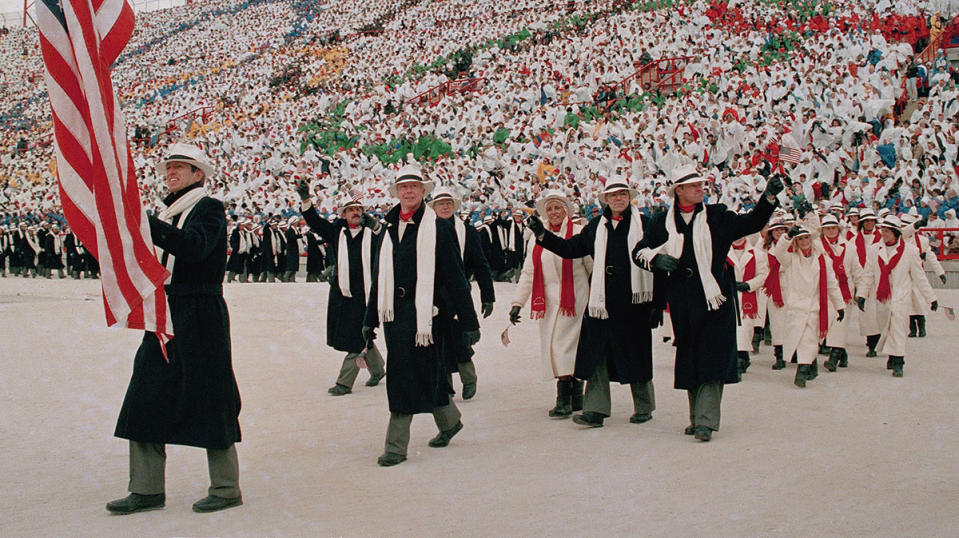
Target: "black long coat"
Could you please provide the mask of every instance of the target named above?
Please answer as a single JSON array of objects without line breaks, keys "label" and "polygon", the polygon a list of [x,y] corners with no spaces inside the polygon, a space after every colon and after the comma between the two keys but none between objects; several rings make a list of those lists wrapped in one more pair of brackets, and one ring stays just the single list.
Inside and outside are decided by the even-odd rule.
[{"label": "black long coat", "polygon": [[291,271],[298,272],[300,263],[299,235],[296,231],[291,228],[284,232],[285,239],[283,256],[285,256],[284,269],[287,272]]},{"label": "black long coat", "polygon": [[142,442],[167,443],[218,449],[223,449],[242,439],[238,418],[241,401],[232,366],[229,315],[222,293],[226,256],[226,226],[224,206],[220,201],[207,197],[195,204],[181,230],[150,216],[151,234],[155,245],[175,256],[172,279],[166,288],[175,337],[167,343],[168,363],[164,359],[156,335],[146,331],[134,360],[132,377],[118,419],[115,436]]},{"label": "black long coat", "polygon": [[499,238],[496,232],[498,228],[494,222],[493,224],[485,225],[477,230],[481,240],[482,249],[492,272],[500,272],[504,270],[504,255]]},{"label": "black long coat", "polygon": [[239,226],[236,226],[230,234],[229,239],[229,243],[231,251],[227,264],[227,270],[236,273],[243,273],[246,261],[247,253],[240,253],[239,250],[240,246],[241,230]]},{"label": "black long coat", "polygon": [[[465,224],[465,248],[462,252],[464,269],[467,279],[474,277],[479,287],[482,303],[494,303],[495,295],[490,269],[481,246],[479,233],[471,226]],[[440,314],[450,316],[450,332],[448,338],[445,338],[446,348],[440,352],[447,360],[447,365],[451,372],[458,370],[457,364],[469,362],[473,355],[473,350],[463,342],[463,329],[458,319],[449,312],[444,312]],[[457,254],[461,253],[458,236],[453,236],[456,243]]]},{"label": "black long coat", "polygon": [[[684,245],[679,268],[668,275],[657,272],[655,278],[656,302],[663,306],[668,302],[675,338],[676,354],[674,388],[689,390],[706,383],[719,381],[729,384],[738,382],[736,327],[737,323],[735,279],[733,271],[725,264],[729,249],[733,241],[761,230],[768,221],[775,207],[763,198],[749,214],[737,214],[721,204],[699,205],[694,213],[705,211],[711,236],[712,252],[711,271],[727,300],[716,310],[708,310],[694,255],[694,240],[691,226],[687,225],[679,213],[675,214],[677,232],[685,234]],[[665,243],[667,236],[665,222],[668,212],[654,216],[643,240],[634,249],[633,260],[642,267],[646,266],[636,255],[645,248],[655,248]]]},{"label": "black long coat", "polygon": [[264,224],[260,244],[259,268],[261,272],[274,273],[277,271],[276,258],[273,253],[273,230],[268,224]]},{"label": "black long coat", "polygon": [[[574,376],[581,379],[588,379],[594,372],[596,366],[602,360],[606,360],[610,380],[622,383],[643,383],[652,379],[652,342],[649,324],[651,310],[655,306],[650,302],[633,304],[630,273],[631,265],[627,237],[631,213],[627,211],[615,229],[608,220],[611,214],[608,206],[604,211],[607,221],[606,268],[594,266],[593,271],[606,270],[606,299],[607,319],[593,318],[588,311],[584,313],[576,357]],[[602,218],[596,216],[580,232],[567,239],[563,239],[548,231],[538,243],[544,248],[564,258],[577,258],[593,255],[596,232]],[[640,216],[645,231],[649,224],[645,216]]]},{"label": "black long coat", "polygon": [[[445,362],[440,355],[445,346],[443,339],[448,332],[447,316],[434,316],[432,331],[434,343],[428,346],[415,346],[416,314],[414,303],[417,261],[416,240],[419,224],[423,217],[424,208],[422,204],[407,225],[402,241],[398,239],[399,206],[394,207],[386,216],[387,230],[393,243],[395,299],[394,303],[395,321],[383,324],[387,350],[387,389],[390,411],[405,414],[430,413],[436,407],[449,405],[452,391]],[[440,311],[455,312],[462,325],[462,330],[477,330],[479,326],[473,307],[469,287],[460,258],[454,228],[447,220],[436,219],[436,262],[433,304]],[[379,326],[377,306],[377,277],[374,276],[367,309],[365,325],[371,327]],[[374,263],[374,275],[378,273],[378,263]]]},{"label": "black long coat", "polygon": [[[364,228],[354,237],[348,231],[348,225],[345,219],[338,219],[332,223],[320,217],[315,208],[311,207],[301,213],[312,231],[320,235],[327,243],[331,263],[336,264],[340,233],[347,233],[346,238],[350,268],[350,292],[353,297],[345,297],[340,289],[336,272],[331,280],[328,300],[327,323],[327,345],[337,350],[352,353],[361,353],[365,347],[362,330],[367,305],[362,268],[362,239],[367,234],[372,234],[371,230]],[[372,252],[377,253],[380,237],[374,234],[370,243]],[[376,271],[370,267],[371,280]],[[369,257],[372,265],[373,253]]]},{"label": "black long coat", "polygon": [[319,274],[325,269],[324,256],[322,245],[323,241],[322,238],[318,239],[316,233],[306,233],[307,243],[306,249],[307,255],[307,263],[306,270],[308,274]]}]

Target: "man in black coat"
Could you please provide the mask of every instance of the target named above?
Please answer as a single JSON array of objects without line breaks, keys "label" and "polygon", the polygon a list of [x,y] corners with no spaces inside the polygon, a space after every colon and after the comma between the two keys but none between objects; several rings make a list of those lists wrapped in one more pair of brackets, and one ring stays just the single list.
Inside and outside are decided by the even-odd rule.
[{"label": "man in black coat", "polygon": [[459,318],[463,332],[464,343],[471,346],[479,340],[479,325],[473,308],[469,285],[457,249],[455,231],[449,222],[439,218],[422,201],[433,185],[424,179],[418,166],[406,166],[399,171],[389,191],[401,202],[384,217],[387,223],[375,265],[376,275],[370,293],[363,333],[369,343],[374,337],[374,329],[383,323],[388,355],[387,386],[390,414],[384,454],[377,461],[383,467],[405,462],[412,416],[418,413],[432,413],[440,432],[428,443],[432,447],[445,447],[462,428],[461,415],[450,397],[453,392],[445,362],[440,354],[447,344],[444,340],[449,333],[447,316],[437,315],[438,312],[452,312]]},{"label": "man in black coat", "polygon": [[530,216],[529,228],[536,235],[538,245],[564,258],[594,257],[594,266],[590,284],[590,297],[588,309],[584,315],[577,349],[574,376],[587,381],[583,413],[572,417],[575,423],[591,427],[600,427],[611,412],[610,380],[630,385],[635,412],[629,419],[631,423],[640,424],[651,420],[655,405],[653,382],[651,329],[662,313],[653,306],[653,275],[629,262],[631,250],[642,238],[649,225],[646,219],[630,202],[637,193],[624,178],[612,178],[607,181],[599,200],[605,205],[602,215],[592,220],[578,233],[566,240],[548,232],[538,216]]},{"label": "man in black coat", "polygon": [[501,213],[502,218],[498,223],[497,233],[503,253],[503,277],[505,281],[517,282],[523,262],[523,250],[525,246],[524,235],[524,228],[522,224],[523,212],[517,209],[515,213],[511,209],[506,209]]},{"label": "man in black coat", "polygon": [[325,250],[324,241],[320,235],[309,230],[306,234],[307,269],[306,267],[307,277],[306,282],[319,282],[321,274],[325,268]]},{"label": "man in black coat", "polygon": [[241,401],[232,366],[229,315],[222,293],[227,247],[225,210],[222,202],[206,195],[202,182],[214,171],[204,152],[194,145],[174,144],[169,148],[167,157],[157,165],[171,194],[163,200],[167,207],[157,216],[149,216],[150,231],[155,245],[163,251],[160,262],[173,271],[165,286],[174,336],[166,345],[166,358],[156,333],[146,332],[134,360],[132,377],[118,418],[115,435],[130,440],[130,496],[107,504],[109,512],[121,514],[161,508],[165,503],[164,482],[165,444],[178,444],[206,448],[211,483],[208,496],[192,505],[195,512],[210,512],[242,504],[235,444],[242,439],[238,419]]},{"label": "man in black coat", "polygon": [[489,215],[484,217],[482,225],[476,229],[480,236],[482,249],[489,265],[494,279],[498,281],[502,280],[502,274],[504,270],[504,262],[505,260],[498,233],[498,227],[493,216]]},{"label": "man in black coat", "polygon": [[276,224],[274,220],[269,219],[264,222],[260,244],[259,258],[260,262],[260,273],[259,282],[275,282],[277,270],[276,257],[280,250],[280,244],[279,235],[276,229]]},{"label": "man in black coat", "polygon": [[65,255],[67,272],[72,278],[76,279],[80,278],[80,271],[78,263],[79,254],[78,253],[78,242],[76,237],[69,228],[65,228],[65,235],[63,241],[63,248]]},{"label": "man in black coat", "polygon": [[[452,224],[456,233],[457,251],[462,260],[467,278],[474,277],[480,288],[482,312],[484,319],[492,314],[495,296],[490,269],[481,247],[479,235],[473,227],[467,226],[453,214],[460,208],[461,200],[449,187],[439,187],[434,191],[430,204],[438,218],[446,220]],[[449,347],[441,353],[447,360],[447,364],[450,374],[458,371],[463,387],[462,396],[465,401],[475,396],[478,377],[472,358],[474,354],[472,347],[464,345],[459,320],[454,316],[449,320],[451,332],[447,340]]]},{"label": "man in black coat", "polygon": [[227,263],[227,273],[226,282],[229,283],[234,281],[238,275],[243,273],[248,251],[248,247],[242,240],[242,224],[239,220],[237,215],[233,215],[233,228],[230,233],[229,240],[230,253]]},{"label": "man in black coat", "polygon": [[300,217],[296,216],[288,218],[283,228],[284,240],[283,242],[284,246],[282,254],[284,258],[283,269],[284,269],[282,281],[287,282],[295,282],[296,273],[299,271],[300,258],[299,241],[300,234],[298,229]]},{"label": "man in black coat", "polygon": [[367,343],[362,333],[366,313],[368,293],[373,283],[373,258],[380,241],[379,224],[371,215],[364,213],[361,201],[348,197],[340,201],[337,208],[340,218],[331,223],[319,215],[310,198],[309,184],[302,180],[297,187],[297,192],[301,199],[301,213],[312,231],[328,244],[334,271],[330,284],[327,315],[327,345],[338,351],[346,352],[336,383],[327,392],[334,396],[349,395],[360,369],[356,361],[365,359],[371,375],[365,386],[375,387],[385,375],[384,361],[374,342]]},{"label": "man in black coat", "polygon": [[777,205],[776,195],[784,188],[778,176],[770,179],[759,202],[748,214],[738,214],[721,204],[704,204],[705,180],[693,165],[683,165],[674,170],[669,190],[674,197],[670,210],[654,217],[643,241],[633,249],[633,261],[641,267],[654,271],[656,278],[656,299],[663,307],[668,303],[675,339],[675,388],[687,391],[690,413],[690,424],[684,431],[702,441],[710,441],[712,432],[719,429],[722,391],[724,384],[738,383],[739,379],[736,332],[737,316],[735,274],[725,261],[731,244],[737,239],[758,232],[765,226]]}]

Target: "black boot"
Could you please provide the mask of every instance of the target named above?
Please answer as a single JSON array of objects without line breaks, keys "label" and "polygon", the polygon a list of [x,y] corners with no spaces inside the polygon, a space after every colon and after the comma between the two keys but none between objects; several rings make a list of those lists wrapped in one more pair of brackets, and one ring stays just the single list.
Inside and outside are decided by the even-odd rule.
[{"label": "black boot", "polygon": [[844,368],[848,367],[848,354],[845,348],[840,348],[840,356],[838,365],[840,368]]},{"label": "black boot", "polygon": [[891,370],[893,367],[893,358],[894,357],[890,356],[887,358],[886,367],[887,370]]},{"label": "black boot", "polygon": [[868,350],[866,357],[876,357],[877,354],[875,349],[880,339],[880,335],[868,335],[866,338],[866,343]]},{"label": "black boot", "polygon": [[783,359],[783,348],[780,344],[774,347],[775,362],[772,368],[774,370],[778,370],[785,369],[786,365]]},{"label": "black boot", "polygon": [[926,320],[925,316],[923,315],[917,317],[918,336],[921,338],[926,338],[926,327],[925,329]]},{"label": "black boot", "polygon": [[737,361],[738,365],[738,370],[740,375],[746,372],[750,364],[750,359],[748,351],[738,351],[738,357]]},{"label": "black boot", "polygon": [[802,364],[797,366],[796,374],[794,379],[794,383],[797,387],[804,388],[806,387],[806,382],[809,378],[809,365]]},{"label": "black boot", "polygon": [[557,380],[557,395],[555,407],[548,412],[548,416],[552,418],[568,418],[572,413],[571,397],[572,393],[573,381]]},{"label": "black boot", "polygon": [[828,355],[830,352],[830,348],[823,343],[822,343],[819,348],[818,354],[821,355]]},{"label": "black boot", "polygon": [[910,315],[909,318],[909,323],[910,329],[908,335],[908,337],[912,338],[917,336],[917,332],[918,326],[917,320],[918,316]]},{"label": "black boot", "polygon": [[793,364],[797,364],[798,360],[797,354],[795,351],[791,357],[790,363]]},{"label": "black boot", "polygon": [[892,362],[893,377],[903,377],[904,357],[900,356],[892,356],[890,358]]},{"label": "black boot", "polygon": [[760,345],[763,339],[763,329],[759,327],[755,327],[752,342],[752,353],[759,353]]},{"label": "black boot", "polygon": [[771,334],[769,320],[767,316],[766,324],[763,329],[763,343],[768,346],[772,345],[772,338]]},{"label": "black boot", "polygon": [[808,375],[808,380],[815,380],[818,376],[818,358],[813,360],[809,366]]},{"label": "black boot", "polygon": [[831,372],[835,372],[839,362],[841,356],[841,352],[839,348],[832,347],[830,352],[829,357],[824,363],[824,367]]},{"label": "black boot", "polygon": [[587,426],[593,428],[597,428],[602,427],[605,416],[594,412],[587,411],[583,413],[573,416],[573,421],[577,424]]},{"label": "black boot", "polygon": [[581,411],[583,409],[584,391],[584,382],[577,379],[572,379],[571,398],[571,407],[573,412]]}]

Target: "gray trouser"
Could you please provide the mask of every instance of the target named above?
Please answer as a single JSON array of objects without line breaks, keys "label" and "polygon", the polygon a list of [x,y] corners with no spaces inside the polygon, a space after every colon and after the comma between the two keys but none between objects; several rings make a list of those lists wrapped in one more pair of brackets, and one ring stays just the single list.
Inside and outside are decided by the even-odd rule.
[{"label": "gray trouser", "polygon": [[[385,452],[406,456],[410,433],[410,427],[413,415],[391,412],[385,443]],[[461,413],[451,399],[449,405],[435,408],[432,413],[436,424],[440,432],[446,431],[452,428],[460,421]]]},{"label": "gray trouser", "polygon": [[[356,360],[360,355],[360,353],[348,353],[344,359],[336,383],[348,388],[352,388],[360,369],[356,364]],[[367,364],[371,375],[379,375],[384,373],[384,361],[375,344],[369,348],[366,357]]]},{"label": "gray trouser", "polygon": [[476,384],[477,380],[477,375],[475,365],[472,360],[465,362],[461,362],[457,364],[458,371],[462,384],[465,385]]},{"label": "gray trouser", "polygon": [[[165,493],[165,444],[130,441],[130,480],[128,488],[129,492],[145,495]],[[238,460],[235,444],[226,449],[206,449],[210,479],[209,495],[225,498],[235,498],[240,497]]]},{"label": "gray trouser", "polygon": [[721,401],[724,384],[721,382],[711,382],[699,386],[694,389],[687,391],[689,403],[690,417],[691,426],[704,426],[714,431],[719,429],[720,421]]},{"label": "gray trouser", "polygon": [[[588,380],[586,385],[583,410],[596,413],[609,417],[611,413],[611,403],[610,386],[607,363],[605,358],[599,361],[592,375]],[[651,414],[655,409],[655,402],[653,382],[650,380],[643,383],[631,383],[630,387],[634,405],[634,413],[639,414]]]}]

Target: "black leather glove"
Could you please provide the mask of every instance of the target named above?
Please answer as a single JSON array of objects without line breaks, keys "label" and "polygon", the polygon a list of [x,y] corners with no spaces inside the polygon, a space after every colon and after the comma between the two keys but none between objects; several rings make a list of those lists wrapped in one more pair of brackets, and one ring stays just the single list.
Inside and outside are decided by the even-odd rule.
[{"label": "black leather glove", "polygon": [[916,230],[920,229],[924,227],[928,224],[928,220],[927,219],[923,219],[914,223],[913,225]]},{"label": "black leather glove", "polygon": [[530,215],[527,219],[526,223],[531,232],[538,238],[542,237],[545,232],[545,227],[539,217],[535,215]]},{"label": "black leather glove", "polygon": [[737,291],[742,292],[746,292],[750,291],[749,284],[745,282],[736,282],[736,287]]},{"label": "black leather glove", "polygon": [[296,191],[302,201],[310,200],[310,190],[309,183],[304,180],[300,180],[297,185]]},{"label": "black leather glove", "polygon": [[933,301],[931,304],[931,310],[933,311],[937,311],[938,309],[938,301]]},{"label": "black leather glove", "polygon": [[655,307],[650,310],[649,323],[649,329],[655,329],[663,324],[663,310]]},{"label": "black leather glove", "polygon": [[944,284],[946,284],[947,280],[947,278],[945,274],[941,275],[939,275],[939,277],[940,281]]},{"label": "black leather glove", "polygon": [[787,235],[789,239],[792,239],[801,233],[801,229],[797,226],[794,226],[788,230]]},{"label": "black leather glove", "polygon": [[857,305],[861,312],[865,310],[865,299],[861,297],[856,297],[855,300]]},{"label": "black leather glove", "polygon": [[481,310],[483,318],[488,318],[492,314],[494,306],[494,302],[483,302],[481,306]]},{"label": "black leather glove", "polygon": [[771,177],[767,182],[766,187],[764,193],[766,196],[775,197],[781,192],[783,191],[785,187],[781,175],[778,174]]},{"label": "black leather glove", "polygon": [[366,326],[362,326],[361,333],[367,346],[368,347],[372,346],[374,341],[376,337],[376,333],[374,328]]},{"label": "black leather glove", "polygon": [[664,272],[671,272],[676,270],[679,265],[679,260],[676,258],[666,254],[657,254],[652,260],[650,264],[653,270]]},{"label": "black leather glove", "polygon": [[370,214],[364,213],[361,218],[361,226],[363,226],[372,229],[376,229],[379,224],[378,220]]},{"label": "black leather glove", "polygon": [[511,309],[509,315],[509,320],[512,325],[515,325],[520,322],[520,318],[521,306],[514,305]]},{"label": "black leather glove", "polygon": [[472,346],[476,344],[480,339],[480,333],[479,329],[472,331],[463,331],[463,339],[464,343],[468,346]]},{"label": "black leather glove", "polygon": [[842,322],[845,316],[845,310],[843,309],[839,309],[838,312],[838,321],[841,322]]}]

